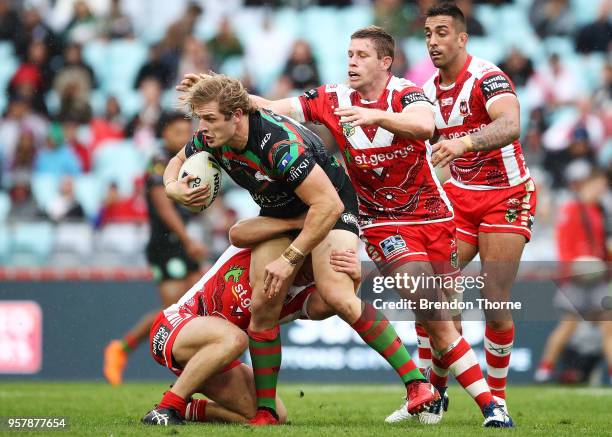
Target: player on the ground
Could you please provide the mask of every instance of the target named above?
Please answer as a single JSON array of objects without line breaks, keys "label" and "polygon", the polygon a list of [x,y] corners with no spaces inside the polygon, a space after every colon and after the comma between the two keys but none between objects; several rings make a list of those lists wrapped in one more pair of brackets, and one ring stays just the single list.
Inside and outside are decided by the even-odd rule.
[{"label": "player on the ground", "polygon": [[[177,301],[181,295],[199,279],[199,265],[206,253],[206,247],[189,236],[186,229],[186,223],[192,214],[180,205],[172,201],[166,196],[163,184],[163,173],[168,162],[184,145],[190,138],[192,131],[191,121],[182,113],[177,112],[165,116],[160,120],[161,136],[164,145],[148,164],[146,172],[146,198],[149,212],[150,232],[150,239],[146,249],[147,256],[164,308]],[[152,323],[157,315],[157,310],[147,314],[119,340],[113,340],[105,347],[103,372],[107,381],[113,385],[121,384],[129,353],[135,349],[148,335]]]},{"label": "player on the ground", "polygon": [[[465,16],[457,6],[450,3],[432,7],[426,14],[425,37],[430,57],[438,70],[424,86],[425,96],[434,103],[437,134],[443,137],[432,146],[432,164],[440,167],[450,163],[451,179],[443,186],[454,207],[457,230],[459,263],[463,269],[479,252],[485,281],[483,297],[492,301],[507,302],[524,246],[530,239],[536,204],[535,188],[524,159],[518,138],[520,133],[519,104],[509,77],[492,63],[469,55],[466,49],[467,39]],[[505,407],[507,374],[514,337],[514,328],[511,311],[485,311],[486,325],[484,344],[487,364],[487,381],[497,401]],[[431,381],[442,390],[446,383],[446,373],[434,361]]]},{"label": "player on the ground", "polygon": [[[390,71],[394,56],[395,43],[392,37],[382,29],[372,26],[353,32],[348,52],[348,84],[324,85],[309,91],[300,97],[271,101],[254,96],[256,103],[302,122],[311,121],[324,124],[334,136],[343,154],[351,180],[358,193],[360,225],[367,252],[384,272],[414,275],[458,275],[452,208],[434,173],[430,160],[430,152],[424,141],[430,138],[435,128],[432,105],[418,87],[410,81],[393,76]],[[432,338],[443,366],[454,374],[461,384],[476,401],[483,412],[486,426],[509,426],[513,421],[497,407],[484,379],[472,349],[456,330],[450,318],[440,313],[416,309],[415,316]],[[403,296],[420,302],[421,298],[437,301],[446,299],[443,290],[424,289],[411,291]]]},{"label": "player on the ground", "polygon": [[[151,354],[158,363],[171,369],[179,378],[165,394],[159,404],[142,419],[143,423],[151,425],[180,425],[186,420],[204,422],[218,421],[244,423],[255,416],[257,408],[253,372],[250,367],[240,362],[239,358],[248,346],[248,338],[245,332],[250,322],[252,299],[252,289],[249,281],[251,250],[231,246],[223,253],[215,264],[178,302],[159,313],[150,331]],[[325,304],[313,283],[312,263],[307,258],[288,293],[281,310],[281,324],[298,318],[320,320],[332,315],[333,311]],[[329,261],[334,268],[349,275],[357,286],[360,280],[360,266],[355,252],[333,253]],[[268,219],[267,226],[278,230],[280,226],[290,226],[286,229],[300,229],[300,221]],[[280,423],[285,421],[287,413],[278,395],[276,405]],[[209,399],[190,398],[196,393],[205,394]],[[285,236],[286,245],[292,241]]]},{"label": "player on the ground", "polygon": [[278,320],[287,289],[306,255],[311,253],[315,280],[320,294],[327,304],[360,335],[367,344],[382,355],[396,371],[406,386],[409,412],[420,411],[439,396],[411,360],[407,350],[386,318],[369,304],[364,304],[354,293],[352,280],[347,274],[333,270],[328,261],[332,251],[358,250],[357,201],[353,188],[340,164],[326,152],[322,142],[315,134],[289,118],[253,106],[246,91],[240,82],[222,75],[209,74],[198,77],[185,91],[184,100],[193,115],[200,119],[199,130],[190,143],[170,161],[164,176],[168,195],[182,203],[203,204],[211,188],[203,186],[196,196],[185,195],[186,183],[176,180],[181,163],[189,156],[203,150],[212,154],[235,182],[247,189],[261,208],[260,216],[280,218],[296,217],[305,213],[304,227],[288,248],[284,240],[272,239],[256,246],[253,250],[250,270],[253,287],[252,315],[248,332],[258,400],[258,413],[251,423],[257,425],[278,424],[274,401],[281,359]]}]

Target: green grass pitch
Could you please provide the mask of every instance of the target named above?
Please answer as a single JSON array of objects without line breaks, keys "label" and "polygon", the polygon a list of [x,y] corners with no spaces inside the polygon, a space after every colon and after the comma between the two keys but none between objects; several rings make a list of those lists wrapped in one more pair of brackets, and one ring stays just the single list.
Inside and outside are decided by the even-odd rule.
[{"label": "green grass pitch", "polygon": [[[71,425],[68,431],[52,433],[55,435],[96,435],[115,436],[138,435],[177,435],[181,436],[202,435],[226,436],[235,435],[259,435],[300,436],[343,435],[350,436],[373,435],[380,437],[390,435],[449,435],[454,436],[491,435],[510,432],[516,435],[568,435],[575,436],[598,435],[612,435],[612,388],[576,388],[524,386],[511,388],[509,393],[510,411],[517,425],[515,431],[481,429],[482,418],[473,401],[457,386],[450,387],[451,406],[441,425],[427,427],[414,422],[391,425],[383,423],[384,417],[401,404],[402,388],[396,385],[341,385],[281,384],[280,393],[289,410],[290,424],[274,428],[256,429],[240,425],[190,424],[184,427],[166,428],[145,427],[139,423],[140,418],[157,402],[168,385],[160,383],[128,383],[120,387],[111,387],[100,382],[3,382],[0,386],[0,416],[67,416]],[[35,432],[29,433],[20,432],[19,435],[38,435],[50,433]]]}]

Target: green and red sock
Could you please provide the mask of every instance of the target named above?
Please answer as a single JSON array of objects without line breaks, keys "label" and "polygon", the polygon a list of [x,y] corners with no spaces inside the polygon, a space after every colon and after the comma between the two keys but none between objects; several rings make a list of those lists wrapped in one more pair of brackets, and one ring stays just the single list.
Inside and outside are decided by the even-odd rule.
[{"label": "green and red sock", "polygon": [[248,328],[249,342],[249,347],[253,369],[256,391],[258,408],[262,408],[270,410],[274,414],[276,414],[276,391],[278,376],[282,358],[281,349],[280,330],[278,325],[273,328],[263,331],[255,332]]},{"label": "green and red sock", "polygon": [[365,308],[357,321],[350,326],[359,334],[366,344],[379,353],[395,370],[405,384],[418,380],[425,380],[422,374],[419,370],[393,327],[381,312],[376,310],[371,304],[365,304]]},{"label": "green and red sock", "polygon": [[130,334],[126,334],[121,340],[121,344],[125,352],[129,353],[133,351],[138,345],[138,340],[131,335]]}]

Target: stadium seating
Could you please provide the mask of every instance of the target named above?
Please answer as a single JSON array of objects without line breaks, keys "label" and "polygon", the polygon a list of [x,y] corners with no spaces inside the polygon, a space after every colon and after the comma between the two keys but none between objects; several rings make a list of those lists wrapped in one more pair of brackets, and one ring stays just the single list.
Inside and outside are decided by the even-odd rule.
[{"label": "stadium seating", "polygon": [[53,225],[48,222],[41,221],[39,222],[25,222],[13,223],[8,226],[8,231],[11,236],[9,247],[11,255],[11,264],[23,266],[36,266],[45,264],[51,251],[53,246],[54,236]]},{"label": "stadium seating", "polygon": [[95,176],[106,183],[115,182],[122,194],[127,195],[131,194],[134,180],[144,172],[146,164],[146,157],[143,157],[142,152],[135,148],[133,144],[130,140],[123,140],[117,141],[114,140],[105,142],[99,146],[94,154],[93,163],[93,172]]}]

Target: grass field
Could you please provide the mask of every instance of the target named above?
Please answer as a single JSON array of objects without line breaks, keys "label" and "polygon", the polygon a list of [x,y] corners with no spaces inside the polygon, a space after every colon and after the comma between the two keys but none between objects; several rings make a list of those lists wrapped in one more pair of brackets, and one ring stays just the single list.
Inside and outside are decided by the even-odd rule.
[{"label": "grass field", "polygon": [[[69,418],[70,430],[53,435],[101,435],[112,436],[139,435],[211,435],[218,436],[241,435],[266,435],[300,436],[341,435],[353,436],[370,435],[381,436],[414,434],[463,436],[507,432],[523,435],[612,435],[612,388],[514,387],[510,392],[510,411],[517,425],[516,431],[481,429],[482,418],[474,403],[456,385],[450,388],[451,404],[441,426],[427,427],[414,423],[387,425],[382,420],[401,403],[402,391],[400,387],[383,385],[335,385],[283,384],[280,393],[290,413],[290,424],[276,428],[255,429],[243,426],[196,424],[173,428],[154,428],[142,426],[138,421],[159,399],[167,384],[145,383],[132,383],[116,388],[101,383],[83,382],[3,382],[0,386],[0,416],[63,416]],[[41,432],[31,433],[20,432],[19,435],[41,435]]]}]

